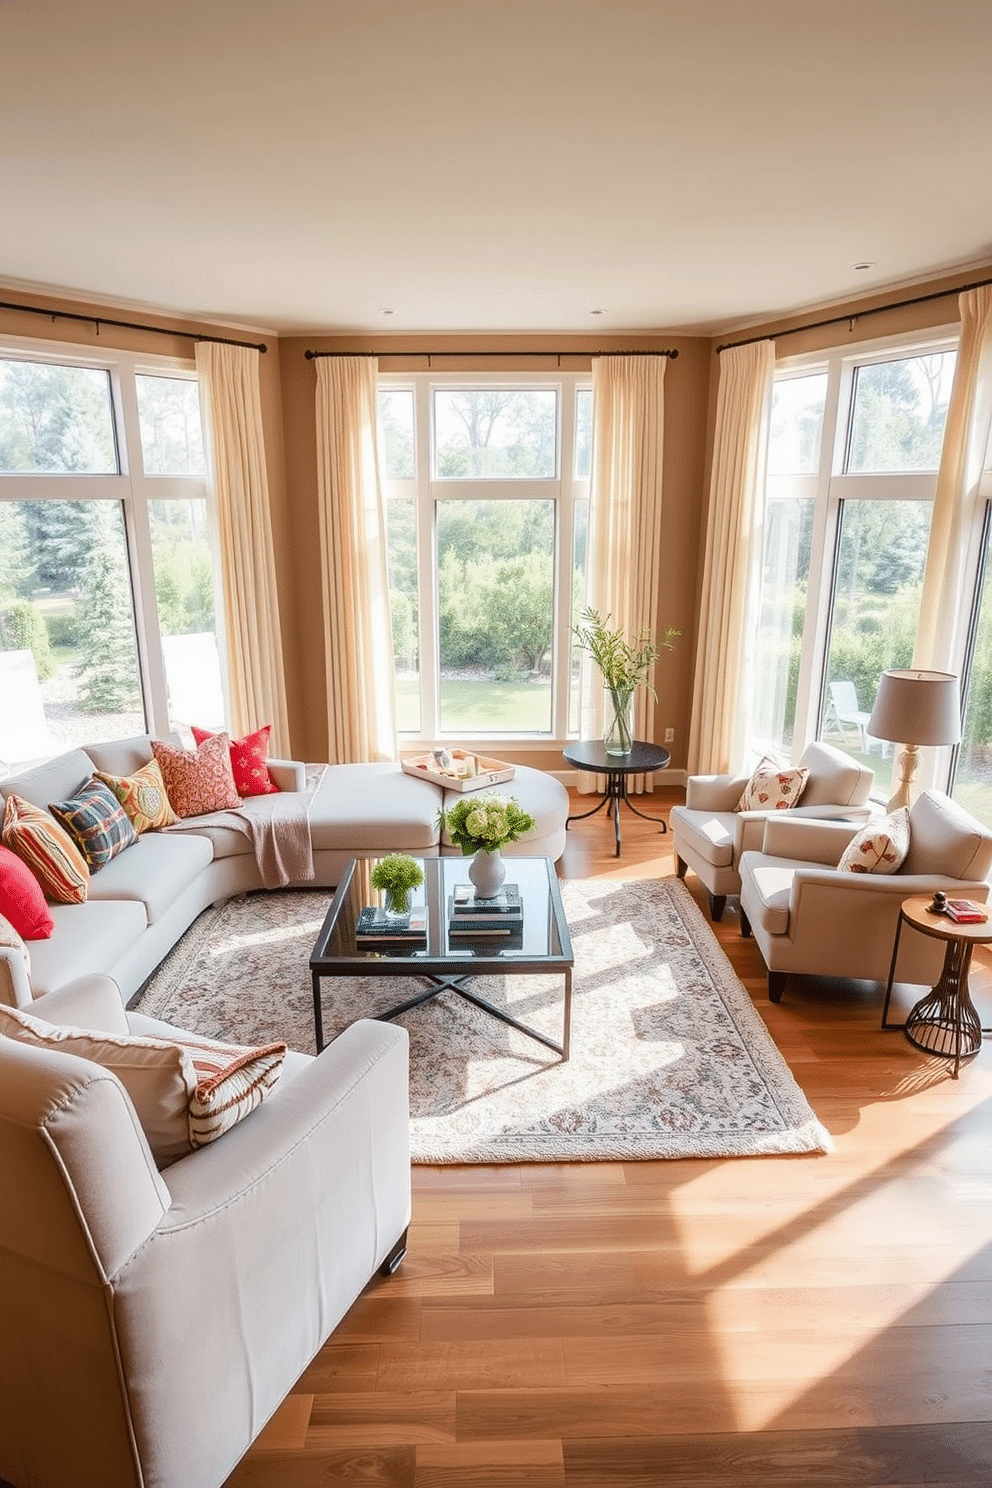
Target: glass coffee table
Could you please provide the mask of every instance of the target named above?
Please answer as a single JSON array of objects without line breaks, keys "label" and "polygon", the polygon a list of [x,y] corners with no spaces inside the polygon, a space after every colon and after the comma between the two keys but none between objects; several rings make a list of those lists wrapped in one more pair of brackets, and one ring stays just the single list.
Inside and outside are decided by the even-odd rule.
[{"label": "glass coffee table", "polygon": [[[425,883],[413,895],[413,909],[427,906],[426,942],[367,947],[356,943],[355,928],[361,908],[377,900],[368,879],[377,857],[351,859],[343,873],[314,946],[309,963],[312,977],[315,1036],[318,1054],[323,1048],[322,980],[326,978],[353,976],[412,977],[424,980],[424,991],[373,1017],[386,1022],[449,991],[559,1054],[564,1063],[569,1057],[573,953],[554,863],[548,858],[507,858],[507,882],[518,884],[523,907],[523,926],[515,934],[498,937],[483,934],[453,945],[448,932],[448,902],[457,884],[468,884],[469,857],[420,858]],[[473,979],[487,975],[543,975],[560,972],[564,980],[561,1042],[519,1021],[470,990]]]}]

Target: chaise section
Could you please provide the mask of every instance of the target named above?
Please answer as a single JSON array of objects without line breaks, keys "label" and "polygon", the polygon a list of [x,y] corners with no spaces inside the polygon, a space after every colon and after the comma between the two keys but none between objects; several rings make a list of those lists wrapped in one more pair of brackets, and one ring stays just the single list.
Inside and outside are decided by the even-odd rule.
[{"label": "chaise section", "polygon": [[398,763],[358,763],[328,766],[310,807],[310,827],[317,881],[334,883],[349,859],[359,852],[399,851],[421,856],[437,856],[438,847],[437,818],[443,801],[440,788],[404,773]]}]

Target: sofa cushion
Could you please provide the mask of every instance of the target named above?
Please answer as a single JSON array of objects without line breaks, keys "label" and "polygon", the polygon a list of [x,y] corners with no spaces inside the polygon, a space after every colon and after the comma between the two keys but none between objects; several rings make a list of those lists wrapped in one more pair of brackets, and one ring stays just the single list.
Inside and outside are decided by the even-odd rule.
[{"label": "sofa cushion", "polygon": [[198,832],[150,833],[141,835],[134,844],[90,880],[90,900],[134,900],[143,904],[148,923],[154,923],[165,915],[177,899],[212,861],[213,853],[209,840]]},{"label": "sofa cushion", "polygon": [[31,940],[47,938],[51,935],[54,923],[40,883],[28,865],[9,848],[0,845],[0,910],[23,938]]},{"label": "sofa cushion", "polygon": [[910,846],[901,872],[905,874],[923,874],[975,881],[987,879],[992,869],[992,831],[985,827],[948,797],[935,792],[925,791],[913,803],[910,810]]},{"label": "sofa cushion", "polygon": [[95,771],[95,778],[111,789],[123,808],[137,834],[174,824],[178,819],[170,804],[160,766],[154,758],[132,774],[121,776],[99,771]]},{"label": "sofa cushion", "polygon": [[165,1039],[108,1034],[50,1024],[24,1010],[0,1006],[0,1033],[17,1041],[68,1053],[90,1060],[113,1073],[127,1090],[158,1167],[163,1167],[218,1138],[257,1107],[278,1081],[287,1045],[278,1043],[254,1049],[184,1034]]},{"label": "sofa cushion", "polygon": [[[241,797],[246,797],[277,793],[280,788],[270,775],[267,764],[271,726],[267,724],[242,738],[230,741],[230,758],[236,789]],[[216,736],[213,732],[191,725],[191,731],[197,746],[206,739]]]},{"label": "sofa cushion", "polygon": [[219,734],[206,739],[192,752],[158,740],[151,740],[152,750],[161,767],[170,804],[179,817],[186,818],[240,806],[241,800],[236,789],[230,762],[230,742],[227,734]]},{"label": "sofa cushion", "polygon": [[874,819],[855,835],[844,851],[837,865],[838,871],[851,871],[864,874],[891,874],[897,872],[906,858],[910,841],[909,809],[903,807],[887,815]]},{"label": "sofa cushion", "polygon": [[437,846],[438,838],[436,820],[444,798],[439,787],[404,773],[399,764],[374,762],[328,766],[309,809],[313,850],[416,851]]},{"label": "sofa cushion", "polygon": [[739,812],[762,810],[784,810],[797,805],[802,795],[809,776],[809,769],[805,767],[779,767],[770,756],[765,756],[755,769],[742,794],[736,808]]},{"label": "sofa cushion", "polygon": [[125,848],[137,841],[137,834],[120,801],[105,783],[94,778],[69,799],[50,803],[49,810],[67,831],[82,851],[91,873],[100,869]]},{"label": "sofa cushion", "polygon": [[798,764],[809,769],[809,777],[802,795],[802,808],[813,806],[863,805],[867,800],[874,777],[874,772],[840,750],[820,741],[813,741],[804,751]]},{"label": "sofa cushion", "polygon": [[730,867],[733,860],[737,813],[702,810],[680,806],[672,807],[670,815],[673,828],[677,830],[680,839],[687,847],[691,847],[702,859],[716,867]]},{"label": "sofa cushion", "polygon": [[49,813],[12,793],[6,800],[1,837],[2,843],[23,859],[37,878],[48,898],[61,903],[81,903],[86,899],[90,875],[85,858],[67,833]]},{"label": "sofa cushion", "polygon": [[[147,929],[148,921],[144,903],[117,898],[104,901],[92,899],[83,904],[56,904],[51,907],[54,929],[52,938],[31,942],[32,964],[31,987],[35,997],[56,989],[85,972],[112,974],[116,966]],[[112,872],[120,858],[103,872]]]}]

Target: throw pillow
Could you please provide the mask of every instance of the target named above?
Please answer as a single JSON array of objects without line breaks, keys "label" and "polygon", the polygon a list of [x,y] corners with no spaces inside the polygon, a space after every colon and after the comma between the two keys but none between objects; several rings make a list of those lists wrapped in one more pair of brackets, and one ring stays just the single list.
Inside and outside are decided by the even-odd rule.
[{"label": "throw pillow", "polygon": [[856,834],[845,850],[837,866],[839,871],[851,871],[864,874],[891,874],[897,872],[905,860],[909,849],[910,831],[908,808],[902,807],[890,814],[870,822]]},{"label": "throw pillow", "polygon": [[97,771],[94,778],[106,784],[116,795],[136,832],[140,834],[174,824],[178,819],[170,804],[159,762],[154,758],[131,776],[116,776]]},{"label": "throw pillow", "polygon": [[241,798],[238,794],[231,769],[229,736],[224,733],[205,739],[194,752],[161,741],[151,740],[151,747],[155,758],[159,763],[171,807],[179,817],[186,818],[240,806]]},{"label": "throw pillow", "polygon": [[12,793],[7,797],[0,841],[23,859],[35,875],[48,898],[61,903],[82,903],[88,898],[89,868],[83,855],[65,830],[46,812]]},{"label": "throw pillow", "polygon": [[785,810],[797,805],[809,777],[809,769],[805,767],[780,768],[769,755],[761,760],[753,773],[735,809],[740,812],[755,810]]},{"label": "throw pillow", "polygon": [[49,808],[52,814],[67,830],[81,849],[91,872],[97,871],[125,848],[137,841],[138,834],[116,796],[104,782],[92,779],[72,797],[63,801],[50,803]]},{"label": "throw pillow", "polygon": [[30,977],[31,971],[30,954],[24,940],[12,924],[4,915],[0,914],[0,947],[6,947],[16,951],[24,965],[26,974]]},{"label": "throw pillow", "polygon": [[279,1080],[287,1045],[275,1044],[253,1049],[173,1032],[168,1037],[124,1036],[53,1025],[22,1010],[0,1005],[0,1033],[25,1043],[77,1055],[113,1072],[127,1091],[158,1166],[162,1168],[222,1135],[263,1101]]},{"label": "throw pillow", "polygon": [[50,937],[54,928],[54,923],[40,883],[25,861],[8,847],[0,846],[0,911],[10,922],[16,931],[26,940],[46,939]]},{"label": "throw pillow", "polygon": [[[230,754],[233,776],[237,790],[242,797],[277,793],[280,788],[272,778],[267,765],[271,725],[265,725],[242,738],[230,741]],[[216,735],[191,724],[191,730],[197,745]]]}]

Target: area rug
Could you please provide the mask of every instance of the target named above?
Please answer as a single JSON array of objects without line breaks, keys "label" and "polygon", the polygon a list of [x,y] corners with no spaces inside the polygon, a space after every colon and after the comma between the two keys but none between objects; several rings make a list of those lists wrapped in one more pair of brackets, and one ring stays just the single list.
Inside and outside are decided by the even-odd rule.
[{"label": "area rug", "polygon": [[[812,1111],[696,903],[679,880],[599,880],[561,883],[575,957],[570,1061],[562,1064],[556,1054],[449,992],[400,1018],[410,1037],[411,1145],[415,1163],[455,1163],[736,1157],[831,1150],[831,1139]],[[328,891],[298,890],[241,896],[201,915],[133,1004],[142,1012],[199,1033],[251,1044],[281,1039],[297,1050],[314,1052],[309,954],[329,903]],[[373,1017],[413,995],[424,985],[413,978],[325,979],[322,1017],[327,1041],[359,1017]],[[478,995],[561,1041],[562,980],[561,976],[478,977]]]}]

